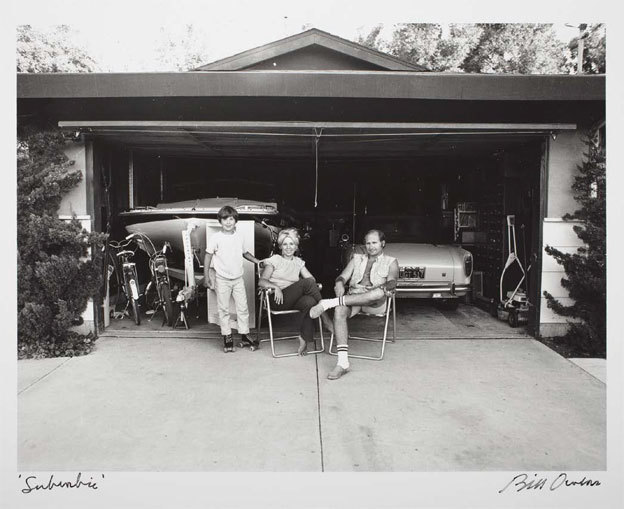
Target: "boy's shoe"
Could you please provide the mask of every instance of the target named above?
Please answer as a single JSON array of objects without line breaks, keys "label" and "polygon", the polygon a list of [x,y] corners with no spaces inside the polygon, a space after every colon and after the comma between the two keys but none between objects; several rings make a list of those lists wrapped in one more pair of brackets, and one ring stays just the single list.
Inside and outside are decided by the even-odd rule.
[{"label": "boy's shoe", "polygon": [[259,343],[258,339],[252,340],[245,334],[241,334],[241,340],[239,344],[238,343],[239,348],[243,348],[247,347],[252,351],[253,351],[259,348]]},{"label": "boy's shoe", "polygon": [[234,352],[234,345],[233,341],[232,336],[231,334],[227,335],[223,335],[223,341],[224,345],[223,348],[224,352]]}]

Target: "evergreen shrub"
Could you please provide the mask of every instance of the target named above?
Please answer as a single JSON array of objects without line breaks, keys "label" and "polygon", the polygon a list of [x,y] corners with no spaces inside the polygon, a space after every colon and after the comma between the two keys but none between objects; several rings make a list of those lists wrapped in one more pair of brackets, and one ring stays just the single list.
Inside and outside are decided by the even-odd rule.
[{"label": "evergreen shrub", "polygon": [[548,306],[558,314],[575,319],[570,321],[567,334],[559,340],[564,341],[571,356],[594,357],[606,357],[606,165],[605,150],[594,138],[587,136],[586,141],[587,149],[584,162],[578,168],[578,173],[572,186],[576,200],[580,205],[580,209],[571,214],[566,214],[562,219],[580,221],[572,228],[584,244],[576,253],[564,253],[550,246],[546,246],[546,252],[555,258],[558,263],[564,267],[566,277],[561,280],[562,287],[567,289],[574,302],[570,305],[564,305],[549,293],[544,291]]},{"label": "evergreen shrub", "polygon": [[17,174],[18,316],[18,358],[32,358],[81,355],[90,353],[96,337],[91,333],[84,335],[71,329],[79,323],[90,298],[99,291],[102,283],[102,245],[105,235],[86,232],[75,217],[69,222],[57,218],[62,196],[78,184],[83,175],[73,168],[73,161],[68,160],[63,150],[68,142],[59,130],[27,128],[18,133],[17,160]]}]

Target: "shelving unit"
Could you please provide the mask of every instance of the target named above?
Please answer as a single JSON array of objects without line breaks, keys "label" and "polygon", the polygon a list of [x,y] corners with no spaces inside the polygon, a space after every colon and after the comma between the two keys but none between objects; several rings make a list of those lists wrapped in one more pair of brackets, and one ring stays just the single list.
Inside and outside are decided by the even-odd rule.
[{"label": "shelving unit", "polygon": [[503,184],[496,184],[493,188],[485,191],[483,197],[483,202],[479,204],[479,229],[485,233],[485,243],[475,243],[471,248],[475,262],[475,270],[483,272],[483,292],[485,297],[497,299],[499,279],[503,267],[504,217],[504,205]]}]

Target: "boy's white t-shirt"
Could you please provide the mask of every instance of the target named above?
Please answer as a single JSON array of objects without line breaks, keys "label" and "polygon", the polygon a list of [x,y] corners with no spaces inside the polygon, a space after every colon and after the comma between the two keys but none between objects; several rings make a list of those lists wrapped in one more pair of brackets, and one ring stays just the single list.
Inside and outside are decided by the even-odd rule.
[{"label": "boy's white t-shirt", "polygon": [[227,279],[235,279],[243,276],[243,258],[242,256],[245,252],[243,235],[236,231],[232,234],[226,234],[220,231],[210,236],[207,242],[206,252],[213,255],[214,268],[218,276]]}]

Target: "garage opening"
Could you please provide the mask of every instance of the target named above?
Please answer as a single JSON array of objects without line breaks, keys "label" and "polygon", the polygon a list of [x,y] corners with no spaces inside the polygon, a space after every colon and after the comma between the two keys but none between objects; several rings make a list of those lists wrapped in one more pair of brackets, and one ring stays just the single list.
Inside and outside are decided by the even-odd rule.
[{"label": "garage opening", "polygon": [[[417,243],[460,246],[473,254],[472,290],[465,302],[485,306],[498,302],[500,276],[508,254],[506,216],[515,215],[517,253],[526,269],[539,248],[541,192],[546,141],[552,132],[574,126],[548,125],[500,126],[334,124],[206,123],[156,125],[148,122],[129,125],[65,123],[94,141],[94,179],[96,190],[96,221],[103,232],[108,228],[113,239],[127,236],[128,210],[211,197],[231,197],[275,203],[280,214],[267,220],[279,227],[294,225],[302,232],[301,254],[311,272],[323,283],[323,293],[330,296],[334,280],[344,264],[346,248],[362,241],[365,232],[374,227],[385,232],[388,243]],[[537,270],[532,270],[527,281],[528,298],[535,301],[538,290]],[[514,267],[504,276],[504,293],[514,286],[522,274]],[[178,253],[171,265],[179,265],[183,257]],[[537,319],[533,309],[529,332]]]}]

